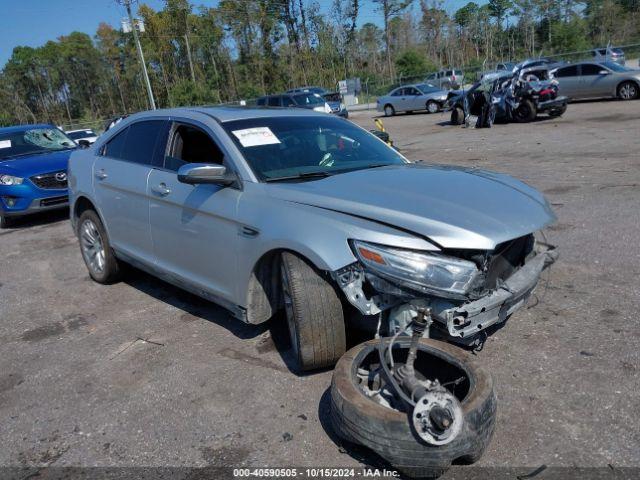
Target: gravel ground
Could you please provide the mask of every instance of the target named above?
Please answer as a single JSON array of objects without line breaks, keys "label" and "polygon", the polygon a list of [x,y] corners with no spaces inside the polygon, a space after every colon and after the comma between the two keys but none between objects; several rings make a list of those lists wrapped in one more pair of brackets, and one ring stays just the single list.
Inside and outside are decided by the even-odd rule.
[{"label": "gravel ground", "polygon": [[[289,370],[290,355],[275,348],[284,336],[281,317],[257,328],[240,324],[224,310],[139,272],[131,272],[123,283],[103,287],[90,281],[65,213],[30,218],[0,233],[0,429],[2,466],[54,465],[59,466],[355,466],[377,462],[364,451],[340,449],[327,426],[327,394],[332,371],[297,376]],[[478,357],[493,373],[499,404],[496,433],[479,466],[640,466],[640,405],[638,309],[640,305],[640,134],[640,101],[573,103],[564,117],[525,125],[498,125],[489,130],[467,130],[447,124],[448,114],[413,114],[384,119],[385,126],[402,152],[410,159],[486,168],[514,175],[546,193],[560,220],[547,231],[548,240],[558,245],[561,257],[537,292],[537,305],[517,313],[489,339]],[[374,129],[372,110],[352,114],[353,121]]]}]

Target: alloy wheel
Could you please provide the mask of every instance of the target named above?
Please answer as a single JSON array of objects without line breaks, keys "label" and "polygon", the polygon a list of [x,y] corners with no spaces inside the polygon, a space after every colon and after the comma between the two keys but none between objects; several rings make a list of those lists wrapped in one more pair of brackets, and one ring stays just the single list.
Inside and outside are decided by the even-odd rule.
[{"label": "alloy wheel", "polygon": [[636,98],[637,94],[637,90],[636,86],[631,83],[624,83],[620,88],[620,97],[625,100],[628,100]]},{"label": "alloy wheel", "polygon": [[88,267],[94,274],[101,274],[104,272],[105,264],[105,253],[103,240],[97,227],[93,221],[88,219],[83,222],[80,231],[80,237],[83,256]]},{"label": "alloy wheel", "polygon": [[427,109],[429,113],[436,113],[438,110],[438,105],[434,102],[428,102],[427,105]]}]

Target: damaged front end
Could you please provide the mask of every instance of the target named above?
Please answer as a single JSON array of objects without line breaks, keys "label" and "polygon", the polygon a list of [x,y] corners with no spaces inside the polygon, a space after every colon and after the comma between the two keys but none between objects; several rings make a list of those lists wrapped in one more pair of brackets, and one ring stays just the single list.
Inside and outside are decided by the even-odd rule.
[{"label": "damaged front end", "polygon": [[524,305],[539,281],[542,271],[557,260],[557,252],[553,246],[536,240],[532,234],[502,243],[490,251],[466,250],[447,250],[440,252],[419,252],[354,241],[352,247],[359,261],[334,272],[334,278],[349,301],[364,315],[383,315],[390,334],[406,329],[415,317],[419,308],[430,308],[435,328],[450,341],[479,347],[482,338],[479,334],[491,326],[502,323],[513,313]]}]

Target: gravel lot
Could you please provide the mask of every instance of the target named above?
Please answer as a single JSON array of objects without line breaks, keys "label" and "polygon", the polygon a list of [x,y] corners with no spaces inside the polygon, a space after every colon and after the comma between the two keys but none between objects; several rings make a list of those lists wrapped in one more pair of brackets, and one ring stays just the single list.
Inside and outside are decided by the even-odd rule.
[{"label": "gravel lot", "polygon": [[[277,319],[259,327],[241,325],[223,310],[140,272],[132,272],[123,283],[104,287],[90,281],[66,217],[65,213],[30,218],[0,233],[0,433],[0,465],[113,466],[355,466],[374,461],[365,451],[340,449],[327,426],[327,396],[331,370],[298,377],[287,368],[290,358],[274,346],[284,333]],[[514,175],[546,193],[560,219],[546,234],[559,247],[561,258],[551,271],[548,286],[537,289],[538,304],[518,313],[488,340],[478,358],[492,371],[500,404],[494,438],[479,466],[640,466],[640,338],[637,315],[640,301],[640,102],[607,101],[572,104],[563,118],[524,125],[498,125],[490,130],[467,130],[447,124],[448,114],[412,114],[383,120],[397,146],[411,159],[486,168]],[[352,120],[373,129],[373,110],[353,113]]]}]

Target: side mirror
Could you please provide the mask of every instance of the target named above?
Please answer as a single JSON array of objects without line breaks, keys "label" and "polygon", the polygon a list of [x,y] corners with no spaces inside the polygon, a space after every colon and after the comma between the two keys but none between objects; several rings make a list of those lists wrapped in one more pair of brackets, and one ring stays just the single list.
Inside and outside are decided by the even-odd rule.
[{"label": "side mirror", "polygon": [[236,181],[235,176],[227,172],[226,167],[218,164],[200,164],[190,163],[180,167],[178,171],[178,180],[183,183],[195,185],[198,184],[214,184],[226,186],[230,185]]},{"label": "side mirror", "polygon": [[90,143],[88,140],[84,140],[84,139],[78,141],[78,145],[79,147],[84,149],[85,148],[89,148],[91,144]]},{"label": "side mirror", "polygon": [[607,75],[611,73],[607,70],[603,69],[604,70],[600,70],[599,73],[601,75]]}]

